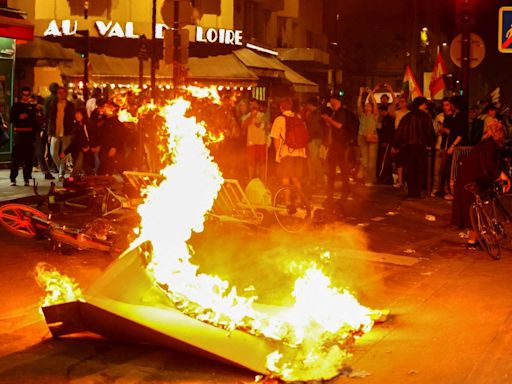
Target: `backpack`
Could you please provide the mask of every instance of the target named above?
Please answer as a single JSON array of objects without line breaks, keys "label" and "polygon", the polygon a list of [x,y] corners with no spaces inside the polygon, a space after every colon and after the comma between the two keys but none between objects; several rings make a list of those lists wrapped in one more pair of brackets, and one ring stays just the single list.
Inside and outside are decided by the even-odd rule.
[{"label": "backpack", "polygon": [[284,144],[291,149],[297,149],[306,148],[308,144],[309,140],[309,134],[305,122],[301,118],[293,116],[294,117],[284,116],[286,120],[286,131],[284,140]]}]

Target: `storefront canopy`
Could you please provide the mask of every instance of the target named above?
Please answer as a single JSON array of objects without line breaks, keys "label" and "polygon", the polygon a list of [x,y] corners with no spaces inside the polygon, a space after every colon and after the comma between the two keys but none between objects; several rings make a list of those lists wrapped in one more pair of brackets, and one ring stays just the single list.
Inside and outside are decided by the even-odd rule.
[{"label": "storefront canopy", "polygon": [[233,52],[236,57],[247,67],[255,72],[258,76],[271,77],[277,78],[282,77],[291,84],[296,92],[301,93],[318,93],[319,89],[317,84],[307,79],[284,64],[275,57],[259,54],[249,49],[245,48]]},{"label": "storefront canopy", "polygon": [[29,41],[33,40],[34,36],[34,24],[20,17],[10,17],[0,13],[0,37],[12,38],[13,39]]},{"label": "storefront canopy", "polygon": [[[188,65],[188,80],[209,84],[222,84],[253,85],[258,81],[258,77],[250,70],[246,67],[245,67],[233,54],[202,58],[190,58]],[[103,83],[107,82],[116,83],[137,82],[139,74],[139,61],[135,57],[130,59],[110,57],[105,55],[90,54],[90,78],[92,82]],[[83,76],[83,60],[76,54],[71,63],[61,63],[61,71],[64,78],[77,80]],[[161,63],[160,68],[157,72],[157,81],[172,81],[172,71],[171,66]],[[144,65],[144,76],[146,81],[150,74],[149,62],[146,61]]]},{"label": "storefront canopy", "polygon": [[17,48],[16,55],[17,59],[50,60],[73,60],[76,55],[75,51],[73,49],[65,48],[58,44],[47,41],[41,38],[36,38],[32,41],[25,44],[20,44]]}]

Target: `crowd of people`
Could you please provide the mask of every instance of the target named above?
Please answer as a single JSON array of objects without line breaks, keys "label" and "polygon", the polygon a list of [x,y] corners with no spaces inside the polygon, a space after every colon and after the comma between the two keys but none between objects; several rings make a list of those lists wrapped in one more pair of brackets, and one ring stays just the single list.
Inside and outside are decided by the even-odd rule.
[{"label": "crowd of people", "polygon": [[77,99],[69,100],[69,91],[65,88],[54,83],[49,86],[51,94],[45,99],[33,95],[30,87],[22,87],[20,96],[12,106],[10,116],[13,127],[14,137],[10,176],[11,186],[16,186],[19,169],[22,165],[24,185],[28,186],[32,177],[33,165],[37,166],[49,181],[58,177],[61,182],[67,173],[81,173],[99,175],[112,174],[117,171],[121,171],[127,163],[129,156],[134,156],[135,132],[129,125],[120,122],[117,113],[119,107],[112,99],[102,99],[97,89],[85,105]]},{"label": "crowd of people", "polygon": [[[501,121],[508,135],[512,122],[510,115],[498,116],[498,108],[490,102],[467,109],[462,97],[443,98],[439,106],[420,96],[409,105],[404,95],[398,96],[390,85],[380,84],[374,88],[360,87],[356,108],[352,110],[337,93],[324,100],[314,96],[302,103],[287,97],[265,103],[230,93],[222,94],[220,106],[194,104],[193,109],[199,120],[204,120],[213,131],[222,132],[224,139],[219,143],[213,144],[211,150],[225,177],[239,179],[243,186],[256,177],[264,183],[291,184],[308,192],[326,191],[325,208],[334,212],[340,207],[335,200],[335,186],[340,185],[341,199],[352,199],[351,185],[358,183],[369,188],[378,183],[401,188],[406,186],[409,198],[419,198],[431,180],[431,196],[452,200],[451,166],[457,147],[474,146],[486,138],[496,122]],[[109,175],[127,170],[159,171],[162,154],[157,155],[158,137],[153,120],[139,119],[139,124],[119,119],[119,112],[123,110],[136,117],[141,103],[127,94],[106,98],[99,89],[94,90],[90,99],[85,104],[76,98],[70,98],[68,90],[54,83],[50,87],[51,94],[45,99],[33,95],[29,87],[22,88],[20,96],[11,109],[11,119],[14,129],[14,144],[11,169],[11,185],[15,186],[19,168],[23,166],[23,183],[29,186],[34,161],[48,179],[64,179],[66,173],[96,175]],[[428,159],[433,160],[428,173]]]}]

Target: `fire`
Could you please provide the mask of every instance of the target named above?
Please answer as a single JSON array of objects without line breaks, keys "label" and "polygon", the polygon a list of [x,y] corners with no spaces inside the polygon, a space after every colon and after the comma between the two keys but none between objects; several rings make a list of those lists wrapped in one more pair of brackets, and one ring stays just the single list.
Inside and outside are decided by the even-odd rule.
[{"label": "fire", "polygon": [[44,289],[46,295],[41,304],[42,307],[70,302],[78,300],[82,297],[82,293],[77,283],[71,278],[61,274],[54,268],[47,264],[43,263],[39,263],[36,267],[36,280],[39,286]]},{"label": "fire", "polygon": [[221,100],[217,90],[215,86],[206,87],[188,86],[184,90],[195,98],[204,99],[206,98],[216,104],[220,104]]},{"label": "fire", "polygon": [[[208,134],[205,125],[186,115],[192,103],[179,97],[161,110],[167,132],[167,150],[171,157],[170,164],[161,171],[164,180],[157,186],[147,188],[145,201],[138,209],[141,219],[140,236],[134,245],[150,240],[154,248],[147,270],[177,308],[191,317],[228,330],[238,329],[257,336],[279,341],[295,350],[292,356],[278,349],[267,357],[267,367],[270,374],[287,381],[329,379],[339,374],[346,359],[350,356],[346,349],[355,339],[371,329],[373,323],[371,310],[360,305],[348,291],[335,288],[321,270],[314,265],[296,281],[293,293],[294,305],[277,313],[268,313],[255,303],[257,296],[245,297],[238,295],[236,287],[217,277],[197,272],[199,267],[191,263],[193,252],[188,242],[193,232],[202,232],[206,213],[210,210],[223,183],[223,178],[206,145]],[[212,91],[197,91],[191,88],[196,97],[212,97]]]},{"label": "fire", "polygon": [[127,109],[120,109],[118,113],[118,118],[120,122],[125,123],[137,123],[139,119],[131,114]]}]

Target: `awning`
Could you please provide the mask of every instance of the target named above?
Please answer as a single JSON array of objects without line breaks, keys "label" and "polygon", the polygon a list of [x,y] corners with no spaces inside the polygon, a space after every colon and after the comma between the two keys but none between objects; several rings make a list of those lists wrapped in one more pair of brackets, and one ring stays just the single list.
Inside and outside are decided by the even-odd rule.
[{"label": "awning", "polygon": [[[253,85],[258,81],[258,77],[250,70],[245,67],[233,54],[203,58],[190,58],[188,65],[189,71],[187,76],[188,80],[211,84],[224,84],[228,85],[232,83],[239,85]],[[117,58],[104,55],[90,54],[90,80],[93,82],[111,82],[116,83],[137,82],[139,75],[139,62],[137,58]],[[77,79],[83,77],[83,60],[76,54],[71,63],[61,63],[60,67],[63,77],[71,79]],[[161,80],[172,81],[172,71],[171,66],[161,63],[157,75],[157,80]],[[147,60],[144,64],[144,76],[146,80],[150,75],[150,66]]]},{"label": "awning", "polygon": [[0,37],[3,37],[21,40],[31,41],[34,37],[34,24],[27,20],[20,18],[16,18],[0,15]]},{"label": "awning", "polygon": [[292,84],[294,90],[299,93],[319,93],[319,88],[317,84],[309,80],[281,62],[277,58],[268,56],[261,55],[249,49],[245,48],[233,52],[234,54],[245,66],[254,71],[257,75],[262,76],[262,73],[275,73],[280,77],[279,73],[283,74],[285,79]]},{"label": "awning", "polygon": [[17,59],[52,60],[73,60],[76,55],[75,51],[72,49],[62,47],[60,44],[47,41],[41,38],[36,37],[33,41],[25,44],[20,44],[17,48],[16,55]]}]

